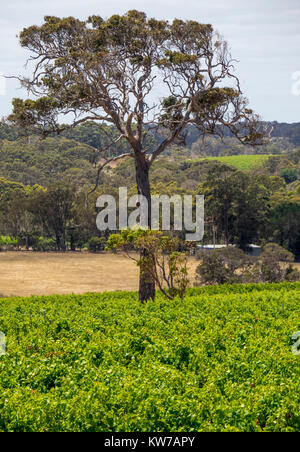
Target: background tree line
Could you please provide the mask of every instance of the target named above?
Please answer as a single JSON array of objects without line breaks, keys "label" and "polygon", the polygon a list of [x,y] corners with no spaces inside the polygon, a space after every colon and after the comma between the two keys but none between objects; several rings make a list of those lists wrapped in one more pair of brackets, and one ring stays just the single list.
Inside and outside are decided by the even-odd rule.
[{"label": "background tree line", "polygon": [[[274,168],[272,162],[251,171],[240,171],[233,167],[214,161],[188,162],[184,160],[175,162],[167,157],[153,165],[153,170],[151,174],[152,194],[205,194],[205,233],[203,243],[219,243],[234,244],[245,250],[250,243],[263,244],[272,241],[282,246],[300,258],[300,185],[297,180],[289,183],[275,170],[273,175],[268,166]],[[86,196],[92,184],[83,184],[76,181],[63,181],[59,178],[53,183],[45,187],[39,184],[27,185],[0,178],[0,236],[16,238],[15,247],[31,248],[41,251],[53,250],[80,249],[91,241],[90,250],[103,249],[103,243],[109,236],[103,237],[96,228],[96,198],[101,194],[112,194],[118,199],[118,186],[127,186],[131,195],[137,192],[130,162],[124,161],[114,168],[108,168],[102,173],[99,186],[91,196]],[[184,233],[178,234],[179,244],[183,246]],[[5,247],[6,238],[1,245]]]}]

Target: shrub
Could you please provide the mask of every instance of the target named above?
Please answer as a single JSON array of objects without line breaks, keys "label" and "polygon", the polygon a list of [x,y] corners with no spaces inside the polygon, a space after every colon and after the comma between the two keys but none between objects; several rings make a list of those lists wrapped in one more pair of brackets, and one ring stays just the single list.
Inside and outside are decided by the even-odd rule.
[{"label": "shrub", "polygon": [[285,280],[289,282],[293,282],[300,281],[300,272],[295,268],[291,265],[290,264],[286,270],[285,279]]},{"label": "shrub", "polygon": [[13,250],[18,247],[19,243],[17,238],[12,237],[8,236],[0,236],[0,248],[1,250],[6,249],[4,250],[9,251]]},{"label": "shrub", "polygon": [[285,181],[288,184],[293,182],[297,180],[298,179],[298,175],[297,168],[283,168],[280,173],[280,177],[282,177]]},{"label": "shrub", "polygon": [[295,259],[293,254],[289,251],[279,245],[275,243],[269,243],[264,246],[263,251],[262,257],[264,258],[268,258],[268,256],[272,256],[274,258],[278,261],[287,262],[294,262]]},{"label": "shrub", "polygon": [[284,248],[274,243],[270,243],[264,246],[262,255],[258,259],[251,272],[253,282],[267,282],[271,283],[280,282],[287,280],[288,274],[293,278],[291,271],[286,269],[280,262],[293,262],[294,258],[293,254],[288,251]]},{"label": "shrub", "polygon": [[33,251],[44,252],[51,251],[55,251],[57,247],[56,246],[56,241],[52,238],[39,237],[33,245],[33,247],[32,245]]},{"label": "shrub", "polygon": [[[203,251],[198,254],[198,256],[202,261],[198,266],[196,270],[196,284],[222,284],[242,282],[242,275],[249,267],[252,261],[243,251],[235,247],[230,246],[228,247],[207,252]],[[236,274],[238,269],[240,270],[240,274]]]},{"label": "shrub", "polygon": [[105,237],[91,237],[87,244],[88,251],[91,252],[95,253],[101,251],[102,251],[105,249],[106,241]]},{"label": "shrub", "polygon": [[201,252],[198,257],[203,259],[196,270],[196,285],[201,284],[222,284],[245,283],[261,283],[265,282],[272,283],[287,281],[298,281],[300,274],[291,264],[287,269],[281,262],[294,262],[294,255],[282,247],[274,243],[268,243],[264,248],[262,255],[255,258],[250,258],[241,250],[234,247],[230,247],[211,251],[207,253]]}]

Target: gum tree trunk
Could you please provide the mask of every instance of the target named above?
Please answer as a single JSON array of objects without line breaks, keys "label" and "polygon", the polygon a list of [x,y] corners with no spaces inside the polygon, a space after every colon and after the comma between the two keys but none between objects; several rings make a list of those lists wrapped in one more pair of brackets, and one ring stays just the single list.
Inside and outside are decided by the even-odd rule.
[{"label": "gum tree trunk", "polygon": [[56,231],[56,244],[58,251],[66,251],[66,244],[65,231],[61,230],[60,231]]},{"label": "gum tree trunk", "polygon": [[[151,197],[149,177],[149,164],[144,155],[140,153],[135,157],[136,179],[138,194],[143,195],[147,199],[148,203],[148,226],[151,227]],[[143,303],[151,299],[154,300],[155,296],[155,283],[150,275],[145,273],[140,272],[139,287],[139,300]],[[146,256],[146,250],[141,250],[141,257]]]}]

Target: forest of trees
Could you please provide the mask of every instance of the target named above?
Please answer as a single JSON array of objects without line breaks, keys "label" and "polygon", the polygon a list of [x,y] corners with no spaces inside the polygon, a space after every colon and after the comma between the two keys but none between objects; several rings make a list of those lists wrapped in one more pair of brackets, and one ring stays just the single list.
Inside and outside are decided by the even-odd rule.
[{"label": "forest of trees", "polygon": [[[99,186],[91,196],[86,195],[94,186],[97,172],[96,167],[103,156],[109,157],[102,152],[114,133],[111,127],[100,131],[96,123],[88,123],[55,137],[49,137],[43,140],[35,136],[21,137],[14,128],[2,124],[0,130],[0,226],[1,246],[5,249],[31,248],[38,251],[77,249],[88,247],[92,250],[103,249],[103,244],[108,237],[101,237],[95,222],[97,211],[95,207],[97,197],[104,193],[117,195],[119,186],[126,186],[132,194],[136,192],[133,162],[129,160],[121,161],[113,167],[107,166],[100,176]],[[257,167],[250,171],[242,171],[214,160],[196,159],[197,156],[231,155],[241,146],[232,138],[225,138],[225,142],[211,137],[202,146],[206,151],[196,151],[197,139],[191,148],[173,145],[167,149],[165,156],[154,162],[150,175],[153,194],[205,194],[205,230],[204,243],[211,243],[213,227],[218,243],[233,243],[245,249],[249,243],[263,244],[270,241],[280,244],[300,258],[300,148],[290,149],[288,142],[270,143],[269,146],[277,146],[277,153],[273,151],[262,167]],[[150,149],[154,139],[150,133],[145,133],[145,139]],[[108,152],[117,155],[125,150],[116,146]]]}]

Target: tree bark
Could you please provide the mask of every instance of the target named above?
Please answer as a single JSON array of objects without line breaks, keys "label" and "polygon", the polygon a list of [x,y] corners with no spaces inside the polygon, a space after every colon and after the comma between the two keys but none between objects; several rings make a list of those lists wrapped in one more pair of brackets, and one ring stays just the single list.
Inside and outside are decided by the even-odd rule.
[{"label": "tree bark", "polygon": [[70,247],[71,251],[76,251],[75,241],[74,238],[73,231],[71,231],[70,236]]},{"label": "tree bark", "polygon": [[[136,180],[138,193],[139,195],[143,195],[147,200],[148,204],[148,227],[151,228],[151,195],[149,177],[149,164],[143,153],[139,153],[135,157]],[[155,296],[155,283],[151,275],[144,272],[140,272],[139,283],[139,300],[143,303],[151,299],[154,300]],[[148,255],[146,250],[141,250],[140,257],[142,258]]]},{"label": "tree bark", "polygon": [[56,234],[56,243],[58,251],[66,251],[66,244],[65,231],[57,231]]}]

